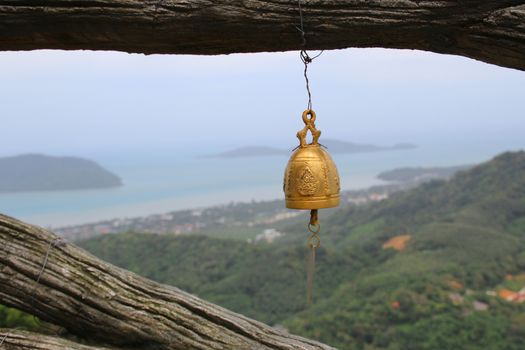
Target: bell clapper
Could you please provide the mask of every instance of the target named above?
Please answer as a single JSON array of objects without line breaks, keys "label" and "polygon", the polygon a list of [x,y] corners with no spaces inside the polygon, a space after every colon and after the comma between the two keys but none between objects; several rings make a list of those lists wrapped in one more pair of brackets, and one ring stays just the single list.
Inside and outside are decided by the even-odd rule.
[{"label": "bell clapper", "polygon": [[307,241],[307,244],[310,249],[310,254],[307,273],[307,305],[310,305],[312,301],[312,295],[313,281],[315,272],[315,268],[316,250],[320,245],[320,239],[318,235],[320,231],[320,224],[318,220],[318,209],[313,209],[310,213],[310,221],[308,225],[308,229],[311,234]]}]

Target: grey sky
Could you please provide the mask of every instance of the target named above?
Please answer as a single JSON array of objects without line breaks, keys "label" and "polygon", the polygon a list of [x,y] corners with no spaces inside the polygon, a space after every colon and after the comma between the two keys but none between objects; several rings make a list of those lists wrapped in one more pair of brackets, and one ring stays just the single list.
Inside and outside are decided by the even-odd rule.
[{"label": "grey sky", "polygon": [[[294,134],[301,126],[300,115],[306,104],[302,67],[297,53],[248,54],[223,56],[149,56],[110,52],[90,52],[37,51],[0,53],[0,114],[2,129],[0,156],[28,152],[79,155],[103,152],[171,150],[193,148],[195,153],[247,145],[268,145],[289,146],[295,144]],[[310,70],[314,108],[318,115],[318,126],[323,132],[323,136],[351,141],[384,144],[399,142],[445,141],[448,135],[479,138],[480,142],[496,142],[500,139],[516,138],[525,131],[523,104],[525,97],[525,72],[503,68],[460,57],[405,50],[350,49],[326,52],[312,64]]]}]

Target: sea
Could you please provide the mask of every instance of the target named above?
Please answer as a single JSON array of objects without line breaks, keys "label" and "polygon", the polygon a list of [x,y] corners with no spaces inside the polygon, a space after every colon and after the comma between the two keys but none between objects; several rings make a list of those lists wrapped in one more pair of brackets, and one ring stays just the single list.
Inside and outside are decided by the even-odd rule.
[{"label": "sea", "polygon": [[[33,192],[0,194],[0,212],[27,222],[49,228],[55,228],[117,218],[144,216],[185,209],[199,208],[230,203],[282,199],[282,181],[284,169],[288,160],[286,156],[267,156],[236,158],[202,158],[197,155],[167,150],[150,154],[128,152],[95,154],[88,157],[122,178],[124,185],[120,188],[50,192]],[[342,190],[361,189],[384,183],[376,177],[380,172],[406,166],[449,166],[481,163],[504,151],[525,149],[525,140],[520,136],[512,138],[505,137],[496,142],[477,139],[441,140],[430,142],[420,141],[415,149],[332,155],[340,172]]]}]

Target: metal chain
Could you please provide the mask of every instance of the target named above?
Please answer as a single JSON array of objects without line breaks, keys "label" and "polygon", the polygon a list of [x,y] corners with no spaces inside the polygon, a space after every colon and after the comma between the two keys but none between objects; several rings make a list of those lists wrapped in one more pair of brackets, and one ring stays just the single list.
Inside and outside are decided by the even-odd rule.
[{"label": "metal chain", "polygon": [[301,36],[302,44],[301,42],[302,49],[300,52],[300,58],[304,65],[304,75],[306,84],[306,88],[308,96],[308,102],[307,109],[310,110],[312,109],[312,96],[309,84],[308,71],[308,65],[313,62],[313,60],[319,57],[324,51],[323,49],[318,55],[311,57],[306,50],[307,45],[306,34],[304,30],[304,24],[303,13],[301,4],[301,0],[298,0],[299,13],[300,17],[300,27],[295,28],[300,32]]},{"label": "metal chain", "polygon": [[308,225],[308,229],[311,234],[307,241],[307,244],[310,249],[310,253],[307,271],[307,290],[306,301],[307,305],[311,305],[312,301],[313,287],[313,282],[315,273],[316,257],[316,249],[320,247],[320,239],[318,235],[320,231],[320,224],[318,220],[318,210],[314,209],[315,210],[311,210],[310,217],[310,221]]},{"label": "metal chain", "polygon": [[310,217],[310,221],[308,224],[308,229],[311,234],[311,236],[309,237],[307,242],[309,247],[314,248],[318,248],[320,245],[320,237],[319,239],[318,234],[320,231],[321,227],[318,218],[318,209],[313,209],[315,210],[311,210]]}]

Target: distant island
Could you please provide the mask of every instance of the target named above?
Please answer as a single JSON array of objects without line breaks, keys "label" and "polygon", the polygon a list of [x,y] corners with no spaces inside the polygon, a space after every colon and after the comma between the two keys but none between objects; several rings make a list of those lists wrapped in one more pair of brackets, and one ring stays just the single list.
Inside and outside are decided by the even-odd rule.
[{"label": "distant island", "polygon": [[48,191],[108,188],[121,186],[122,182],[120,178],[94,162],[86,159],[71,157],[57,157],[35,154],[29,154],[10,157],[0,158],[0,193],[11,192]]},{"label": "distant island", "polygon": [[[358,153],[397,150],[412,149],[417,148],[417,146],[409,143],[402,143],[391,146],[381,146],[366,144],[361,144],[331,139],[324,139],[320,143],[328,149],[333,154]],[[246,146],[215,154],[202,156],[199,158],[225,158],[248,157],[268,156],[279,155],[289,155],[291,150],[262,146]]]},{"label": "distant island", "polygon": [[242,157],[263,156],[280,155],[284,155],[290,153],[290,152],[282,149],[270,147],[260,146],[246,146],[223,152],[216,154],[202,156],[201,158],[229,158]]},{"label": "distant island", "polygon": [[459,165],[461,166],[441,167],[409,167],[399,168],[383,172],[377,175],[377,178],[386,181],[401,183],[420,183],[436,179],[449,179],[457,173],[461,171],[467,170],[473,167],[473,165]]}]

